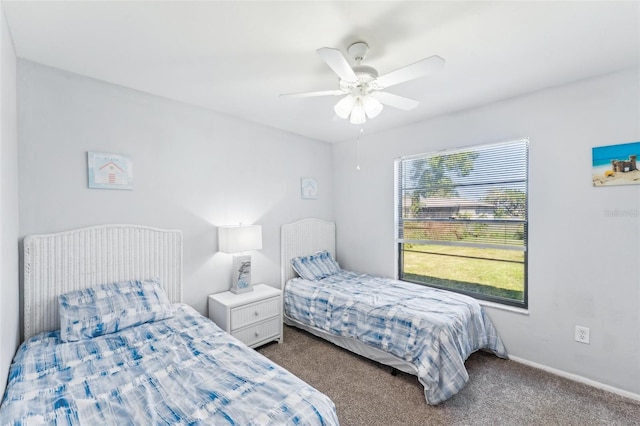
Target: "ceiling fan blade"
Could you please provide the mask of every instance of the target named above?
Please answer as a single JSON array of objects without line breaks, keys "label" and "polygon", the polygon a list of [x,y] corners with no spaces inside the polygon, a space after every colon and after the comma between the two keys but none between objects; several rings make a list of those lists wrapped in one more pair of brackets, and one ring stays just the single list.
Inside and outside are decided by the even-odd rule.
[{"label": "ceiling fan blade", "polygon": [[284,98],[304,98],[308,97],[329,96],[338,96],[346,94],[341,90],[329,90],[327,91],[304,92],[300,93],[280,94],[279,97]]},{"label": "ceiling fan blade", "polygon": [[418,106],[420,102],[412,99],[393,94],[392,93],[375,91],[369,94],[379,100],[382,104],[386,105],[403,110],[407,111],[413,109]]},{"label": "ceiling fan blade", "polygon": [[440,70],[444,67],[445,60],[439,56],[435,55],[412,64],[383,75],[379,77],[375,80],[375,85],[381,89],[382,89],[427,75]]},{"label": "ceiling fan blade", "polygon": [[319,55],[327,64],[343,81],[351,83],[357,83],[357,77],[355,73],[344,56],[338,49],[324,47],[317,50]]}]

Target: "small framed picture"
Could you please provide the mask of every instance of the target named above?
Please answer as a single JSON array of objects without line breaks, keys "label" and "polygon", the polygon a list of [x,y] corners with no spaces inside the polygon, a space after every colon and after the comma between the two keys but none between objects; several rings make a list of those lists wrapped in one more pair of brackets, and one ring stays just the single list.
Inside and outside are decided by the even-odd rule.
[{"label": "small framed picture", "polygon": [[640,184],[640,170],[638,167],[638,157],[640,154],[640,142],[629,143],[596,147],[592,148],[592,181],[594,187],[604,186],[627,185],[636,185]]},{"label": "small framed picture", "polygon": [[93,152],[88,152],[87,162],[88,166],[88,184],[89,188],[104,189],[114,189],[133,190],[133,170],[132,159],[128,155]]},{"label": "small framed picture", "polygon": [[317,199],[317,182],[314,178],[304,177],[301,180],[301,199]]}]

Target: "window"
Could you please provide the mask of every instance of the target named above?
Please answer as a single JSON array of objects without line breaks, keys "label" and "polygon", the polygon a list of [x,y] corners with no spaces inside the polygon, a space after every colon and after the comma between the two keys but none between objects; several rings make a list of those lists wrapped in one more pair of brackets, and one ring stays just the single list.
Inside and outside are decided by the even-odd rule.
[{"label": "window", "polygon": [[515,141],[399,158],[395,162],[396,196],[396,241],[398,248],[398,263],[399,279],[467,294],[477,298],[527,308],[527,215],[528,139]]}]

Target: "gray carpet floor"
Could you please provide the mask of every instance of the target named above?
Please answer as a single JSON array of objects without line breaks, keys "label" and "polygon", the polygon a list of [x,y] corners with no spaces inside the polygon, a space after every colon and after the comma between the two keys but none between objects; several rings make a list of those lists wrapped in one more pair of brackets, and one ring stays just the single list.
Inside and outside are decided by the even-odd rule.
[{"label": "gray carpet floor", "polygon": [[296,328],[285,326],[283,344],[272,343],[259,348],[259,352],[304,380],[333,400],[342,426],[359,425],[640,425],[640,402],[632,400],[551,374],[513,361],[503,360],[484,352],[473,353],[465,363],[470,377],[466,386],[456,395],[437,406],[426,405],[422,387],[415,376],[400,372],[394,377],[390,368],[361,357]]}]

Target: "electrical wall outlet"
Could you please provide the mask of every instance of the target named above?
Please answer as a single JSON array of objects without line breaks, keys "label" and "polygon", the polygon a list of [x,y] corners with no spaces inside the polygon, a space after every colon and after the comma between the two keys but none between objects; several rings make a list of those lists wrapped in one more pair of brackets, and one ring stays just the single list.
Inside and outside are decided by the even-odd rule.
[{"label": "electrical wall outlet", "polygon": [[588,344],[590,343],[590,328],[582,326],[576,326],[575,329],[575,340],[578,342]]}]

